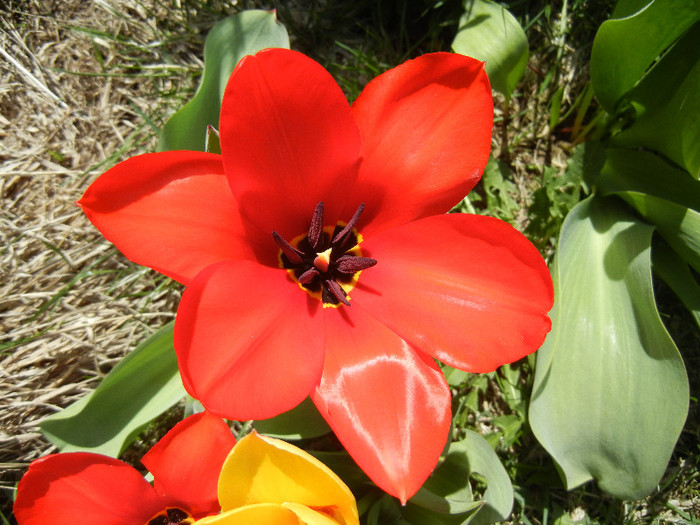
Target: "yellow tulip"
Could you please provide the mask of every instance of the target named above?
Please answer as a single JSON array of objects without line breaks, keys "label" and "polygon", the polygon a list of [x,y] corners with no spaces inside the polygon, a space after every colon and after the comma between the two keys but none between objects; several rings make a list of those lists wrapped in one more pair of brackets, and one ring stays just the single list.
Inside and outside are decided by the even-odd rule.
[{"label": "yellow tulip", "polygon": [[309,525],[359,525],[358,511],[353,494],[340,478],[321,462],[306,452],[283,441],[263,436],[253,432],[239,441],[225,460],[218,482],[218,497],[222,510],[221,514],[207,517],[197,521],[198,525]]}]

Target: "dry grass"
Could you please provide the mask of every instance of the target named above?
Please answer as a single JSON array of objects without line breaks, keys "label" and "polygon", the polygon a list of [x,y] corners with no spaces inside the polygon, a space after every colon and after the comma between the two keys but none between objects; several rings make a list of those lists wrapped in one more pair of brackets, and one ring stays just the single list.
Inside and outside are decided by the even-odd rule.
[{"label": "dry grass", "polygon": [[[149,119],[160,121],[183,97],[192,93],[202,42],[198,35],[177,38],[177,25],[192,13],[153,1],[147,9],[133,2],[68,0],[49,2],[26,0],[12,3],[0,15],[0,193],[2,200],[0,229],[0,497],[9,503],[14,485],[28,462],[53,449],[39,433],[36,423],[92,390],[108,370],[133,346],[173,317],[180,291],[162,277],[128,263],[86,220],[74,203],[97,174],[126,156],[156,148],[156,132]],[[157,35],[171,35],[169,42],[155,41]],[[170,26],[160,28],[158,20],[167,20]],[[183,27],[197,27],[190,19]]]}]

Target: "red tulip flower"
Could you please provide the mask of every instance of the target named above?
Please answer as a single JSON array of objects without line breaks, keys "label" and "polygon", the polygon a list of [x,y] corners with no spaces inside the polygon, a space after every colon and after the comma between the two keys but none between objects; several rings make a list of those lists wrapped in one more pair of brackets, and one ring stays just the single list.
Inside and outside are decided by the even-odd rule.
[{"label": "red tulip flower", "polygon": [[14,514],[19,525],[182,525],[194,523],[195,519],[220,513],[220,507],[217,495],[217,485],[224,461],[236,442],[228,426],[219,418],[202,412],[180,422],[143,456],[142,462],[154,476],[154,485],[149,484],[137,470],[124,462],[99,454],[79,452],[53,454],[34,461],[18,485]]},{"label": "red tulip flower", "polygon": [[300,53],[274,48],[243,59],[230,78],[223,99],[220,118],[221,155],[188,151],[147,154],[124,161],[97,178],[79,202],[92,223],[129,258],[187,285],[176,316],[174,343],[185,388],[212,413],[231,419],[265,419],[291,409],[309,395],[350,454],[377,485],[404,502],[421,486],[436,464],[446,442],[451,419],[449,388],[434,359],[469,372],[487,372],[537,350],[550,328],[548,313],[554,297],[546,264],[532,244],[508,224],[490,217],[445,213],[477,183],[489,156],[492,121],[492,97],[482,62],[450,53],[429,54],[405,63],[375,78],[351,106],[333,79],[320,65]]}]

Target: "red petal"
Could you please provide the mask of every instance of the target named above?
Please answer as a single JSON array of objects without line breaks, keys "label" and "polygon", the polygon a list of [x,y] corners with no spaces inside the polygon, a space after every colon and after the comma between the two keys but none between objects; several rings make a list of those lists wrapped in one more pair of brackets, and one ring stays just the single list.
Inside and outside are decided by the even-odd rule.
[{"label": "red petal", "polygon": [[311,217],[318,202],[325,201],[326,224],[334,224],[345,203],[348,190],[355,181],[360,145],[359,135],[347,100],[329,73],[313,60],[297,52],[283,49],[269,49],[243,59],[234,72],[227,86],[223,100],[220,121],[221,143],[226,173],[243,215],[266,237],[274,230],[288,240],[308,230]]},{"label": "red petal", "polygon": [[354,306],[362,307],[416,347],[452,366],[472,372],[487,372],[535,351],[542,343],[551,326],[547,313],[553,304],[552,281],[546,265],[536,248],[521,234],[505,222],[487,216],[451,214],[431,217],[383,232],[362,244],[363,254],[378,260],[377,265],[361,274],[358,285],[351,293]]},{"label": "red petal", "polygon": [[311,392],[321,376],[325,344],[321,320],[313,318],[321,303],[309,296],[289,279],[285,270],[273,269],[248,261],[218,263],[201,272],[184,292],[176,317],[174,341],[183,381],[188,391],[213,413],[229,419],[265,419],[295,407]]},{"label": "red petal", "polygon": [[328,346],[322,381],[312,397],[319,410],[352,457],[376,485],[404,502],[418,490],[435,467],[446,442],[451,421],[449,389],[442,373],[431,359],[416,351],[385,326],[354,307],[325,312]]},{"label": "red petal", "polygon": [[191,513],[196,517],[218,513],[220,509],[217,494],[218,479],[224,461],[236,442],[230,429],[222,419],[204,412],[190,416],[177,424],[154,446],[143,456],[142,463],[154,475],[154,485],[158,493],[172,501],[184,503]]},{"label": "red petal", "polygon": [[491,89],[481,62],[458,54],[436,53],[421,56],[388,71],[370,82],[352,106],[353,112],[363,140],[362,163],[357,183],[345,214],[351,213],[359,203],[366,202],[361,228],[363,234],[447,211],[461,200],[478,181],[486,165],[490,149],[493,112]]},{"label": "red petal", "polygon": [[86,191],[79,203],[93,224],[131,260],[154,269],[185,284],[204,267],[220,260],[255,257],[245,236],[235,202],[224,175],[220,156],[201,152],[174,151],[137,156],[120,163],[99,177]]},{"label": "red petal", "polygon": [[17,498],[14,505],[14,513],[18,523],[22,525],[72,525],[78,523],[82,525],[122,525],[129,524],[140,525],[146,523],[151,517],[164,508],[163,502],[148,482],[133,468],[118,460],[97,454],[77,452],[50,455],[32,462],[27,472],[18,485]]}]

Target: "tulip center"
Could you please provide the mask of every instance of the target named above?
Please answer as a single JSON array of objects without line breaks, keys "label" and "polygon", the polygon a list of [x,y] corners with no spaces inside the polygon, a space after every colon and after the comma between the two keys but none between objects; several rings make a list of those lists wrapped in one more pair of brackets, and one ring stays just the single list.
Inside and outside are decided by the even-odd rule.
[{"label": "tulip center", "polygon": [[174,507],[169,507],[155,515],[148,521],[147,525],[189,525],[194,523],[193,517],[187,512],[181,509]]},{"label": "tulip center", "polygon": [[322,201],[315,207],[308,233],[303,233],[287,243],[277,232],[272,232],[273,239],[280,248],[278,256],[280,267],[286,269],[293,280],[310,295],[322,301],[324,307],[337,307],[343,304],[350,307],[349,293],[357,282],[361,271],[376,265],[376,260],[362,256],[359,245],[363,239],[355,228],[365,204],[361,204],[348,223],[339,222],[334,226],[324,226],[323,221],[324,209]]}]

